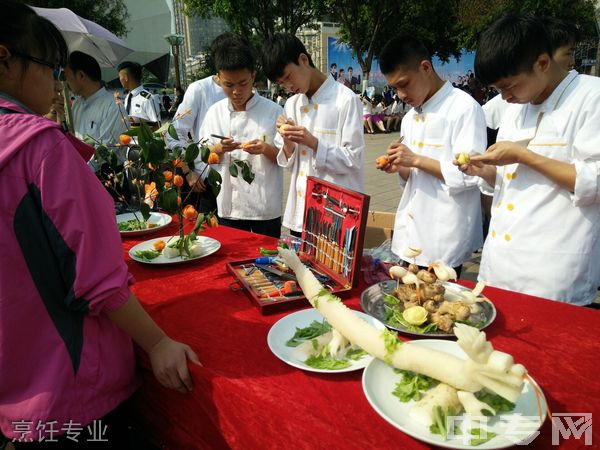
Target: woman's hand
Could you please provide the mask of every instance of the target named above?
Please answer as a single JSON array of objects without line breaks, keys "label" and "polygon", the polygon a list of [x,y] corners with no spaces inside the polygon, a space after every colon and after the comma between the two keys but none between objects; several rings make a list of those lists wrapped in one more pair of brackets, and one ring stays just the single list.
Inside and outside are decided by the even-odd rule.
[{"label": "woman's hand", "polygon": [[186,393],[192,391],[193,387],[193,382],[187,364],[188,360],[197,365],[202,366],[195,352],[189,346],[173,340],[166,335],[156,343],[148,353],[150,358],[153,372],[158,381],[165,387],[176,390],[182,393]]}]

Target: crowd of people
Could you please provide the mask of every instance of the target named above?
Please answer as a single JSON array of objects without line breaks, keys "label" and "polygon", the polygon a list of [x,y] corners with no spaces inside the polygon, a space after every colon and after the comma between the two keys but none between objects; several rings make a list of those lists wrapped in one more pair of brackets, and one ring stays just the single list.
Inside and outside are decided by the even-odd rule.
[{"label": "crowd of people", "polygon": [[[282,33],[271,36],[262,46],[261,65],[267,77],[290,93],[288,100],[272,102],[255,92],[256,60],[246,40],[230,32],[218,37],[210,48],[217,72],[193,83],[174,101],[176,137],[166,136],[169,149],[205,140],[221,160],[214,167],[223,179],[219,195],[211,199],[205,185],[203,161],[197,159],[194,169],[181,168],[189,185],[211,210],[216,208],[221,224],[278,237],[282,225],[298,236],[303,228],[307,176],[312,175],[348,189],[363,191],[364,132],[401,130],[389,145],[381,176],[395,176],[401,185],[392,249],[400,261],[425,267],[440,259],[458,271],[474,250],[483,246],[480,278],[490,285],[577,305],[588,305],[594,300],[599,283],[600,171],[600,79],[576,73],[566,55],[577,39],[569,25],[525,15],[510,15],[497,20],[482,35],[477,50],[474,76],[483,85],[493,86],[502,94],[482,107],[473,96],[441,79],[433,68],[430,51],[415,37],[401,36],[391,39],[380,52],[380,66],[389,86],[381,98],[356,93],[332,73],[321,73],[298,37]],[[13,424],[25,419],[38,423],[77,421],[83,425],[101,417],[111,424],[112,439],[119,440],[119,412],[138,385],[134,366],[133,341],[148,354],[156,377],[165,386],[185,393],[194,387],[186,363],[201,364],[190,347],[170,339],[143,310],[129,288],[131,283],[114,217],[114,203],[89,167],[90,149],[80,139],[89,138],[96,142],[113,142],[129,126],[143,121],[157,127],[161,120],[157,99],[141,84],[141,66],[128,60],[119,65],[119,80],[128,93],[120,102],[101,85],[98,62],[82,52],[69,53],[59,30],[28,7],[13,0],[2,0],[4,13],[0,19],[0,168],[2,188],[2,268],[0,272],[0,343],[0,443],[20,437]],[[62,70],[76,98],[73,105],[74,136],[60,127]],[[251,185],[230,175],[227,167],[234,158],[249,161],[256,178]],[[484,243],[480,191],[492,198],[490,229]],[[282,216],[283,169],[292,173],[288,197]],[[52,442],[13,443],[17,449],[50,447]],[[64,447],[74,446],[63,429],[53,431]],[[408,245],[422,250],[415,258],[403,255]]]}]

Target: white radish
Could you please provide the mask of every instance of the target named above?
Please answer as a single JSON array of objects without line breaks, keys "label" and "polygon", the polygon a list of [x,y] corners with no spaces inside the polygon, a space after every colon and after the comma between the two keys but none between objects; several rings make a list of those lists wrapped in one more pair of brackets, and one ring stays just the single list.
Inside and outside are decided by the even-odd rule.
[{"label": "white radish", "polygon": [[336,358],[341,357],[349,343],[347,339],[335,328],[332,331],[332,338],[329,344],[329,353],[332,358]]},{"label": "white radish", "polygon": [[491,415],[495,415],[496,411],[492,407],[485,403],[477,399],[473,393],[469,392],[462,391],[458,391],[457,394],[458,399],[462,405],[466,413],[474,417],[480,417],[484,416],[483,410],[490,411]]},{"label": "white radish", "polygon": [[524,379],[511,372],[513,366],[507,371],[499,371],[497,367],[491,367],[487,364],[490,355],[494,350],[481,331],[463,324],[456,324],[454,329],[460,346],[470,359],[465,360],[437,350],[398,341],[397,336],[388,330],[380,331],[356,315],[339,300],[323,287],[308,268],[303,264],[294,252],[286,249],[279,249],[280,254],[287,264],[295,273],[298,281],[310,303],[322,314],[329,323],[353,344],[360,347],[373,356],[386,361],[396,368],[407,370],[426,375],[460,390],[471,392],[476,392],[485,387],[511,401],[515,401],[521,393]]},{"label": "white radish", "polygon": [[416,421],[426,427],[431,426],[435,421],[433,414],[434,408],[438,405],[443,411],[447,411],[451,407],[457,415],[462,409],[462,405],[458,398],[456,389],[443,383],[441,383],[428,391],[420,401],[416,402],[410,410],[409,416]]}]

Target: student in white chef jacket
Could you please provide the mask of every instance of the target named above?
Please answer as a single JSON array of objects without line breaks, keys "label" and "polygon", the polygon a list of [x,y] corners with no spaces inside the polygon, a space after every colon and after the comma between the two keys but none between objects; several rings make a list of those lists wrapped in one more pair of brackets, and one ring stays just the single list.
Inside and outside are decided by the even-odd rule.
[{"label": "student in white chef jacket", "polygon": [[[172,123],[178,136],[176,140],[167,133],[165,137],[168,148],[172,149],[177,146],[185,148],[189,143],[189,135],[192,142],[200,142],[200,130],[207,112],[211,106],[226,97],[221,87],[218,75],[215,74],[193,82],[188,86],[181,103],[178,107]],[[185,166],[183,172],[190,187],[195,191],[190,198],[190,203],[195,205],[199,212],[209,212],[217,209],[216,198],[210,189],[206,189],[204,181],[197,171],[191,171]],[[243,42],[239,35],[229,32],[221,34],[214,39],[210,47],[211,60],[214,61],[215,53],[220,46],[236,42]],[[196,167],[202,173],[205,165],[201,160]],[[204,171],[205,176],[208,171]]]},{"label": "student in white chef jacket", "polygon": [[[574,54],[575,49],[579,36],[577,28],[572,24],[560,19],[552,17],[541,17],[546,29],[549,42],[552,48],[552,57],[557,64],[568,71],[573,69],[575,63]],[[487,127],[496,133],[500,125],[501,119],[509,105],[507,101],[503,99],[501,95],[497,95],[483,105]],[[493,142],[489,142],[490,145],[495,142],[495,137]]]},{"label": "student in white chef jacket", "polygon": [[537,17],[508,15],[497,21],[483,34],[478,46],[475,62],[476,76],[485,83],[494,85],[511,105],[502,118],[497,141],[486,154],[472,157],[470,164],[459,169],[482,177],[482,186],[494,192],[490,230],[483,249],[479,278],[493,286],[578,305],[586,305],[594,300],[600,280],[600,110],[600,79],[567,71],[551,58],[552,50],[543,24]]},{"label": "student in white chef jacket", "polygon": [[119,64],[118,69],[119,78],[121,83],[124,88],[130,90],[126,96],[124,106],[132,124],[138,124],[143,120],[153,127],[158,127],[160,123],[160,100],[141,84],[142,68],[140,64],[130,61],[126,61]]},{"label": "student in white chef jacket", "polygon": [[[271,37],[263,47],[263,69],[270,80],[282,85],[294,95],[288,99],[285,105],[285,114],[277,119],[278,134],[274,141],[279,150],[277,157],[278,163],[292,172],[283,223],[294,234],[299,235],[302,229],[305,203],[307,176],[311,175],[355,191],[363,192],[363,162],[364,144],[362,106],[357,95],[329,75],[325,75],[315,68],[310,56],[301,41],[293,35],[279,33]],[[286,124],[285,130],[280,126]]]},{"label": "student in white chef jacket", "polygon": [[[218,215],[221,224],[278,238],[281,233],[281,210],[283,186],[282,170],[276,163],[277,148],[272,144],[276,130],[275,124],[278,116],[284,111],[279,105],[259,95],[253,89],[255,74],[255,64],[250,48],[240,43],[220,48],[215,53],[215,65],[218,71],[219,80],[227,98],[218,102],[209,108],[200,130],[200,136],[204,139],[208,139],[216,153],[220,155],[220,163],[213,166],[222,176],[221,190],[217,198]],[[250,184],[243,180],[241,174],[236,177],[230,176],[229,167],[234,159],[248,161],[255,176],[254,181]],[[227,137],[225,140],[212,135]]]},{"label": "student in white chef jacket", "polygon": [[392,252],[411,264],[415,259],[403,256],[408,246],[420,248],[423,252],[416,258],[416,265],[426,266],[438,259],[453,267],[460,273],[461,266],[482,243],[480,196],[476,177],[467,176],[459,172],[453,164],[454,154],[462,152],[482,153],[486,146],[485,120],[481,107],[471,96],[439,78],[432,66],[430,54],[421,42],[414,38],[406,36],[393,39],[386,44],[380,56],[380,67],[389,85],[395,88],[400,99],[413,107],[403,118],[401,126],[402,141],[390,144],[387,153],[390,164],[384,169],[388,172],[398,172],[401,185],[405,185],[396,216],[392,246]]}]

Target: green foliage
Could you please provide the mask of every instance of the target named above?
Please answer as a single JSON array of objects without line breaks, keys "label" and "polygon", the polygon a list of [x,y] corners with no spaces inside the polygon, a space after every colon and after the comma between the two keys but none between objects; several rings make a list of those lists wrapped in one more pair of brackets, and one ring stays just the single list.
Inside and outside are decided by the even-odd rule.
[{"label": "green foliage", "polygon": [[376,2],[366,2],[359,0],[325,0],[333,19],[340,24],[340,39],[349,45],[358,61],[364,74],[369,74],[373,58],[379,55],[383,47],[390,38],[403,34],[408,34],[416,36],[423,40],[433,53],[445,60],[452,55],[458,55],[460,51],[457,40],[454,36],[455,12],[457,0],[430,0],[426,1],[408,0],[384,0]]},{"label": "green foliage", "polygon": [[549,16],[556,17],[576,25],[581,33],[581,40],[597,40],[597,28],[594,10],[594,0],[459,0],[457,11],[457,29],[459,44],[468,49],[474,50],[480,35],[490,24],[507,12],[524,13],[529,13],[539,16]]},{"label": "green foliage", "polygon": [[48,8],[67,8],[71,10],[76,14],[84,18],[92,21],[104,27],[118,36],[124,37],[127,33],[127,29],[126,24],[130,17],[124,0],[26,0],[21,2],[32,6]]},{"label": "green foliage", "polygon": [[248,37],[256,35],[260,43],[268,37],[279,31],[295,34],[299,28],[318,19],[324,11],[324,2],[320,0],[283,0],[252,2],[245,0],[182,0],[189,15],[198,15],[202,17],[217,16],[222,17],[228,24],[232,31]]}]

